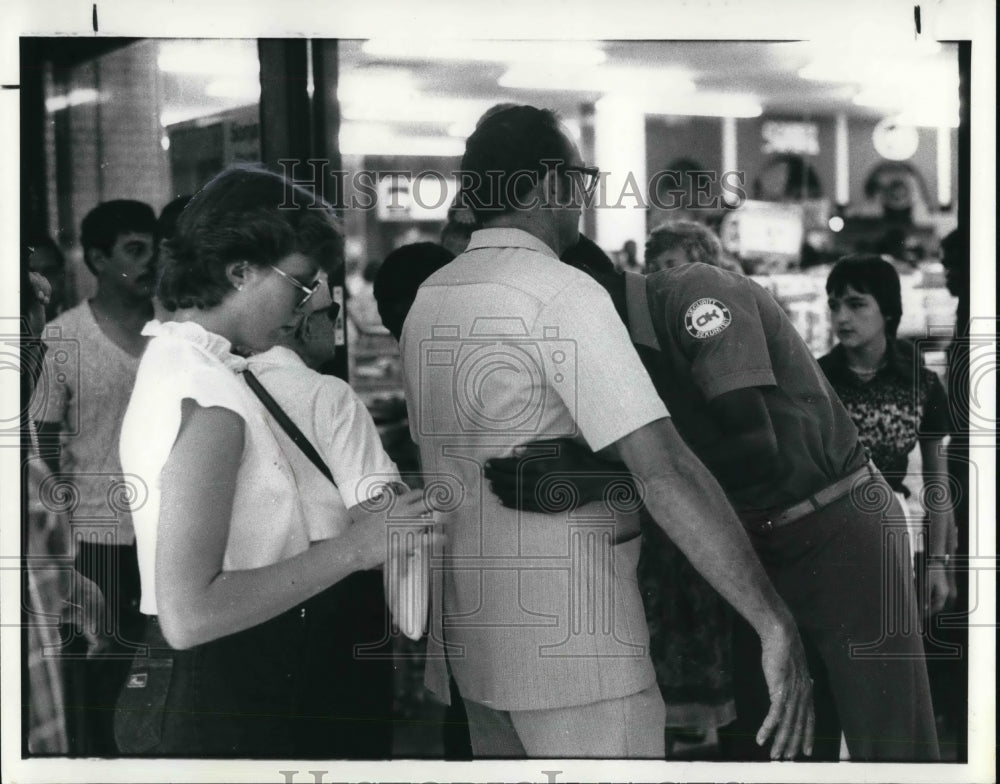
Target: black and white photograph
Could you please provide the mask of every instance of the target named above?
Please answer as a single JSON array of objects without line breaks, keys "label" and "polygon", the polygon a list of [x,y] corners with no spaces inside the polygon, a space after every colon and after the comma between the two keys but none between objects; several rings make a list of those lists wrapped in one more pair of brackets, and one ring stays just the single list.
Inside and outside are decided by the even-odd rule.
[{"label": "black and white photograph", "polygon": [[672,781],[995,782],[996,406],[996,6],[983,0],[614,2],[498,2],[18,1],[3,9],[0,114],[3,360],[0,364],[0,766],[3,782]]}]

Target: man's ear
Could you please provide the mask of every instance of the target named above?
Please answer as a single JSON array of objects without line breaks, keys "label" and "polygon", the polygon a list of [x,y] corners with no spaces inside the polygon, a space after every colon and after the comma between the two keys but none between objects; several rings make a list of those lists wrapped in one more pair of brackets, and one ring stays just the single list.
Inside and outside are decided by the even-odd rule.
[{"label": "man's ear", "polygon": [[85,252],[88,265],[98,277],[103,272],[108,260],[108,256],[99,248],[93,247]]},{"label": "man's ear", "polygon": [[246,283],[249,266],[248,262],[243,261],[233,262],[226,265],[225,272],[227,279],[235,290],[241,290]]},{"label": "man's ear", "polygon": [[562,179],[554,166],[548,166],[539,185],[539,195],[544,205],[557,206],[565,203],[565,195],[560,190]]}]

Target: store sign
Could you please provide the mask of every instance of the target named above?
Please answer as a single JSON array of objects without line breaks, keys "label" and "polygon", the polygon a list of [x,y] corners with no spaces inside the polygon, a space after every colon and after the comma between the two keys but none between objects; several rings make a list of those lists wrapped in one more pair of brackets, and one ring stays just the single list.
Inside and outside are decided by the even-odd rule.
[{"label": "store sign", "polygon": [[260,139],[260,128],[259,121],[255,119],[247,120],[236,117],[231,117],[223,120],[224,148],[224,160],[227,164],[238,162],[252,162],[261,160]]},{"label": "store sign", "polygon": [[726,214],[720,232],[725,249],[745,259],[759,258],[766,256],[779,256],[793,259],[799,257],[804,234],[802,205],[747,200],[739,209]]},{"label": "store sign", "polygon": [[455,198],[457,191],[457,181],[434,171],[425,171],[412,175],[408,173],[386,173],[378,180],[376,209],[378,220],[385,222],[416,221],[447,221],[448,211]]},{"label": "store sign", "polygon": [[819,138],[819,129],[817,124],[809,122],[767,121],[762,125],[763,152],[767,154],[779,154],[816,155],[820,153]]}]

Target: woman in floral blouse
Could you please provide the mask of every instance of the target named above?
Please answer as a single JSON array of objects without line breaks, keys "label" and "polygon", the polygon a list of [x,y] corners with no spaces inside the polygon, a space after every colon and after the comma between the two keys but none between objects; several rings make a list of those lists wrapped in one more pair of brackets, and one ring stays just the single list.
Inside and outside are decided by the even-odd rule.
[{"label": "woman in floral blouse", "polygon": [[941,452],[942,440],[948,429],[948,411],[945,390],[935,373],[923,365],[912,343],[895,338],[902,313],[900,279],[892,263],[877,255],[858,255],[842,258],[831,271],[826,286],[833,327],[839,343],[819,363],[850,414],[870,455],[894,490],[906,498],[912,494],[905,484],[908,456],[918,443],[920,448],[924,489],[921,499],[929,525],[926,532],[911,533],[911,548],[918,554],[917,565],[927,564],[926,573],[918,576],[926,582],[925,604],[931,615],[940,612],[952,591],[946,573],[954,524],[950,489]]}]

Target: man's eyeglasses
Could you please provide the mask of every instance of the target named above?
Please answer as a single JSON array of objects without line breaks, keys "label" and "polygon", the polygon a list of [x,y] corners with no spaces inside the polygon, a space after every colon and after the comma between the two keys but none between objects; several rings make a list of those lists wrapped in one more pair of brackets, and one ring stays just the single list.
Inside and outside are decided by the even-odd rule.
[{"label": "man's eyeglasses", "polygon": [[565,165],[561,167],[562,171],[569,174],[574,181],[579,184],[585,196],[589,197],[593,194],[600,180],[600,170],[598,167],[574,165]]},{"label": "man's eyeglasses", "polygon": [[307,303],[320,287],[324,281],[319,277],[307,286],[279,268],[273,265],[269,265],[272,270],[276,272],[283,278],[296,288],[302,292],[301,299],[296,303],[295,308],[297,311],[303,309]]}]

